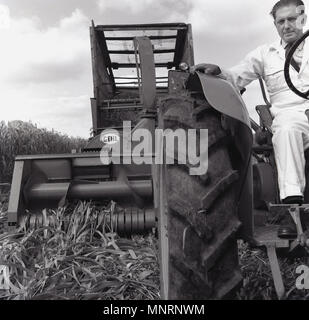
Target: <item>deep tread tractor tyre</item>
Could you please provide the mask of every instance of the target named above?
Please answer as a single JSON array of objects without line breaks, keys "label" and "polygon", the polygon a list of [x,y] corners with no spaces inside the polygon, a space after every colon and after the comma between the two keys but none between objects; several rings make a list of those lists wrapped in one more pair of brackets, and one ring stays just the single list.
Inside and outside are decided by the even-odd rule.
[{"label": "deep tread tractor tyre", "polygon": [[239,192],[235,186],[239,178],[238,172],[233,169],[229,149],[231,147],[229,135],[222,127],[223,123],[221,114],[208,105],[206,101],[198,98],[177,96],[170,96],[161,103],[159,115],[159,128],[175,130],[179,128],[192,129],[208,129],[208,169],[206,174],[202,176],[189,175],[190,165],[162,165],[158,171],[159,197],[158,195],[160,252],[161,270],[161,292],[164,299],[220,299],[231,298],[242,281],[238,260],[237,233],[241,224],[237,216],[237,204]]}]

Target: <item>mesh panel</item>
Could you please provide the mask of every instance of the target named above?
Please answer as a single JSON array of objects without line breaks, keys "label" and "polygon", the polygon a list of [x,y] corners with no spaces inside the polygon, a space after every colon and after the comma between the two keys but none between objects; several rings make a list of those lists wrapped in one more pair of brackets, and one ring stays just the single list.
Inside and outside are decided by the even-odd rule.
[{"label": "mesh panel", "polygon": [[[137,36],[149,36],[153,46],[155,63],[172,63],[174,59],[174,52],[162,52],[162,50],[175,51],[177,30],[115,30],[113,31],[104,31],[106,42],[110,57],[112,63],[123,64],[136,64],[136,58],[134,52],[134,47],[133,38]],[[127,86],[132,87],[138,87],[138,76],[136,67],[114,69],[113,71],[115,79],[115,83],[117,87]],[[156,67],[157,87],[167,87],[167,81],[168,71],[166,67]],[[120,55],[119,51],[124,51],[124,53]],[[156,37],[163,37],[157,40]],[[158,52],[155,50],[161,50]]]}]

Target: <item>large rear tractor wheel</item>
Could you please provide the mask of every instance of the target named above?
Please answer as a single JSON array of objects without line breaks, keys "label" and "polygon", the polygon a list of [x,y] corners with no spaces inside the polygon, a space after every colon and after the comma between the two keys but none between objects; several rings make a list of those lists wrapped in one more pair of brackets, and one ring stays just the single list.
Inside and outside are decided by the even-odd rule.
[{"label": "large rear tractor wheel", "polygon": [[[239,180],[239,172],[233,169],[229,151],[231,141],[227,132],[223,129],[221,114],[208,105],[204,99],[178,96],[170,96],[162,102],[159,117],[159,128],[175,130],[179,128],[188,129],[208,129],[208,167],[207,174],[199,175],[189,175],[190,164],[182,165],[178,164],[162,165],[158,170],[158,188],[159,230],[161,274],[161,291],[163,299],[222,299],[231,298],[242,281],[238,260],[237,233],[241,224],[237,215],[237,203],[239,192],[236,187]],[[197,138],[199,143],[199,134]]]}]

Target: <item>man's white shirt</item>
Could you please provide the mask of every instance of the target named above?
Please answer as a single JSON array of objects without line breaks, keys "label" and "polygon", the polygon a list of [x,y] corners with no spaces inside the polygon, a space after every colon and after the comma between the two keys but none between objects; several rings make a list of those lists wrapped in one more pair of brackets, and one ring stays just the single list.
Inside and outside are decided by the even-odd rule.
[{"label": "man's white shirt", "polygon": [[[237,65],[227,70],[222,70],[222,75],[235,86],[238,90],[242,89],[254,80],[260,77],[264,80],[269,94],[270,102],[272,106],[271,112],[274,117],[280,112],[291,109],[295,110],[304,111],[309,108],[309,101],[298,96],[289,89],[284,77],[285,51],[285,44],[282,44],[280,40],[271,44],[266,44],[259,47],[251,52]],[[299,47],[294,55],[294,59],[301,64],[299,74],[291,65],[290,70],[290,76],[294,86],[302,92],[309,91],[309,41],[306,41],[304,45]]]}]

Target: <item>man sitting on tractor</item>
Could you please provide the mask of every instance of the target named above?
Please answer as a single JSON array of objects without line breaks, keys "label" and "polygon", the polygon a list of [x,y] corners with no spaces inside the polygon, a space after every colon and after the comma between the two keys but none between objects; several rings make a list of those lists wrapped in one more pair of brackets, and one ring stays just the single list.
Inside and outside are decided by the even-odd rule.
[{"label": "man sitting on tractor", "polygon": [[[191,71],[199,71],[222,77],[229,81],[240,91],[254,80],[260,77],[265,81],[271,102],[271,113],[273,117],[272,130],[273,135],[272,139],[278,175],[278,182],[282,204],[302,204],[306,180],[305,175],[305,159],[304,152],[309,146],[309,123],[305,112],[309,107],[309,101],[298,96],[289,89],[284,77],[284,68],[286,53],[293,43],[303,35],[303,27],[306,21],[306,16],[304,12],[304,3],[300,0],[281,0],[274,5],[271,12],[280,40],[274,43],[263,45],[251,52],[237,65],[228,70],[221,70],[218,66],[210,64],[200,64],[192,67]],[[306,92],[309,88],[309,45],[308,41],[298,47],[291,62],[290,76],[297,89]],[[278,230],[278,237],[296,237],[296,227],[289,213],[283,224]]]}]

